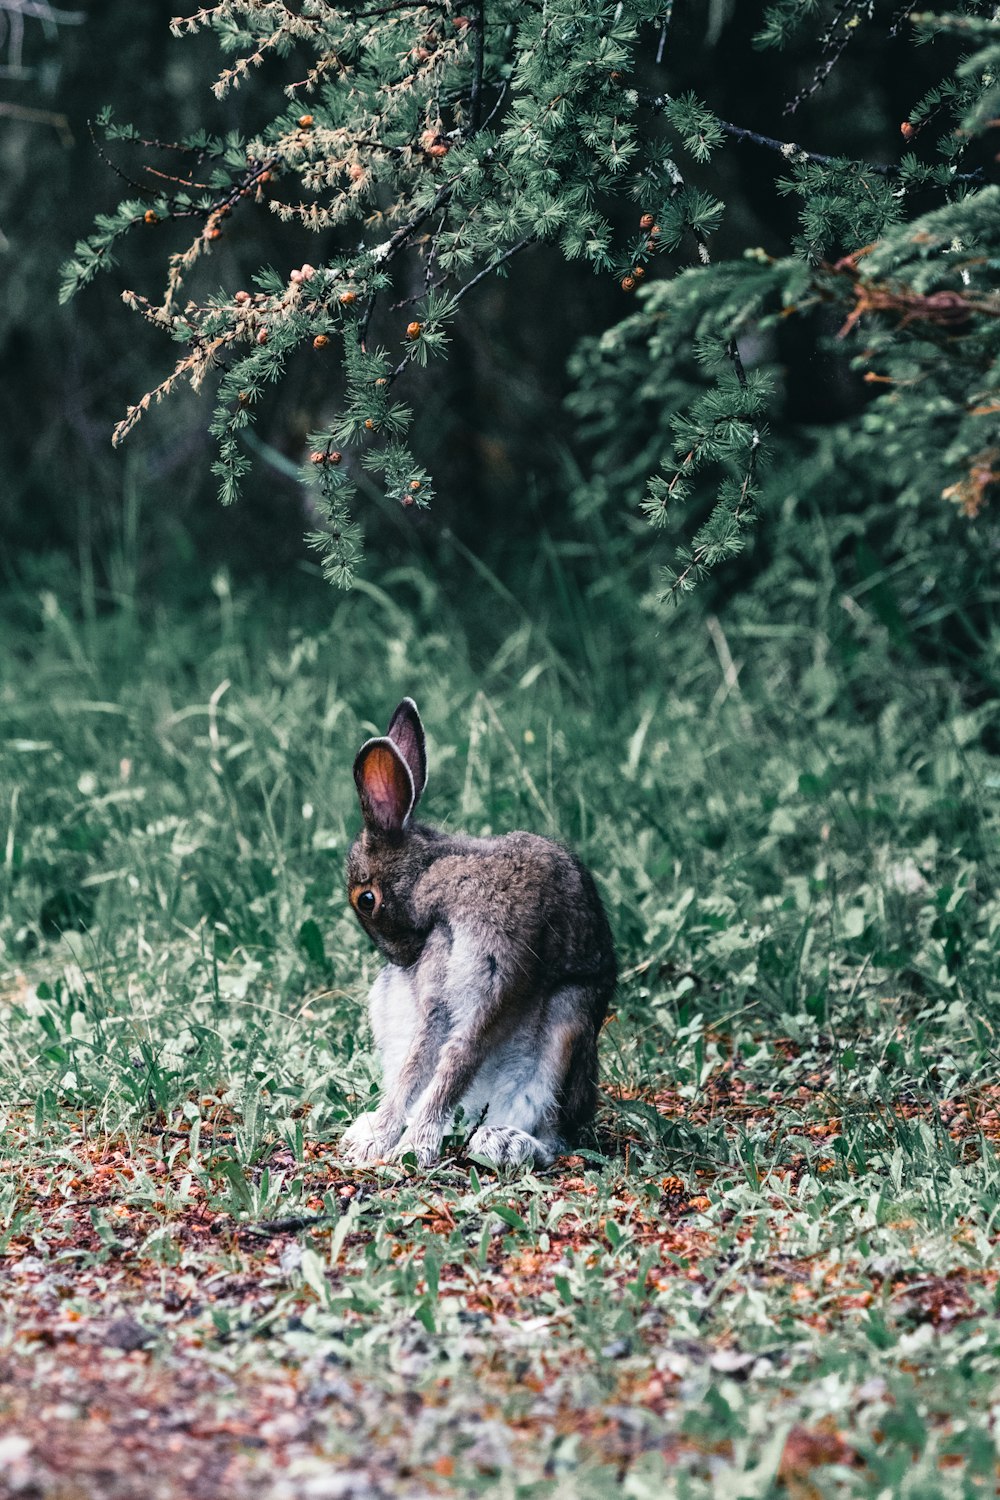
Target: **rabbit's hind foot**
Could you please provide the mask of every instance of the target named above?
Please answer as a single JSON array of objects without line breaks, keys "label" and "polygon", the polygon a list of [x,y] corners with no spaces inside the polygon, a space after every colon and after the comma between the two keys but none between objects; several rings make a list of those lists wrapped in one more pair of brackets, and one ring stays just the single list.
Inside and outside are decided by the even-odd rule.
[{"label": "rabbit's hind foot", "polygon": [[468,1154],[482,1158],[495,1166],[516,1166],[529,1163],[539,1166],[549,1166],[559,1153],[558,1142],[544,1141],[519,1128],[508,1126],[491,1126],[483,1125],[476,1129],[467,1143]]}]

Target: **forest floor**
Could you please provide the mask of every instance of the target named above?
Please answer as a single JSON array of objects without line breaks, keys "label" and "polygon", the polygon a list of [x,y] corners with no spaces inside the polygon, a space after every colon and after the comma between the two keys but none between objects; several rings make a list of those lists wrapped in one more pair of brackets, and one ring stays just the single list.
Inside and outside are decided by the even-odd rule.
[{"label": "forest floor", "polygon": [[[935,673],[899,668],[870,624],[866,672],[833,641],[778,640],[713,625],[667,635],[669,688],[607,662],[580,667],[551,631],[516,620],[489,661],[390,593],[353,595],[311,633],[219,581],[213,608],[191,617],[83,616],[53,593],[11,604],[0,678],[0,1256],[0,1495],[55,1500],[364,1500],[368,1497],[791,1497],[995,1494],[998,1481],[1000,1345],[1000,896],[995,875],[1000,782],[990,706],[970,709]],[[602,1039],[603,1097],[595,1134],[549,1171],[496,1176],[451,1144],[439,1168],[347,1168],[336,1154],[340,1132],[378,1088],[363,1005],[376,962],[344,907],[341,866],[354,828],[352,753],[406,691],[418,698],[432,739],[426,817],[481,832],[526,826],[567,839],[594,869],[617,934],[623,979]],[[758,655],[737,683],[732,660]]]}]

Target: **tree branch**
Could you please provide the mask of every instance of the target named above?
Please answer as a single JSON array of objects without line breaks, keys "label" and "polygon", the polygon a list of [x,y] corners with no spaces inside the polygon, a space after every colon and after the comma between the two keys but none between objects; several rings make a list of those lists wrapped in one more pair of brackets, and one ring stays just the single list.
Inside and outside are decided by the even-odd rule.
[{"label": "tree branch", "polygon": [[726,347],[726,354],[733,366],[739,384],[742,389],[746,391],[748,383],[740,352],[734,335],[729,340]]},{"label": "tree branch", "polygon": [[64,146],[73,146],[74,139],[67,116],[57,112],[25,106],[9,102],[0,102],[0,116],[21,120],[29,123],[50,125],[57,131]]},{"label": "tree branch", "polygon": [[[534,242],[536,236],[528,235],[514,245],[508,248],[504,253],[484,267],[451,298],[450,307],[453,307],[460,301],[480,282]],[[396,367],[387,378],[387,385],[391,385],[406,369],[411,362],[407,356]]]},{"label": "tree branch", "polygon": [[421,210],[391,236],[384,246],[379,247],[378,261],[381,263],[394,257],[403,244],[446,202],[452,193],[454,184],[449,182],[441,187],[430,205]]},{"label": "tree branch", "polygon": [[[779,153],[791,164],[804,161],[829,166],[846,159],[807,150],[796,142],[787,142],[737,125],[726,120],[716,119],[723,133],[739,141],[745,141]],[[862,169],[881,176],[894,177],[899,176],[902,170],[900,164],[857,162]],[[657,112],[663,112],[671,101],[670,95],[639,95],[639,103]],[[981,183],[986,180],[981,169],[969,173],[956,174],[950,179],[954,182]]]},{"label": "tree branch", "polygon": [[473,58],[473,73],[470,97],[470,134],[474,134],[479,129],[481,120],[481,106],[484,60],[485,0],[477,0],[474,20],[475,36]]},{"label": "tree branch", "polygon": [[534,242],[536,237],[532,234],[526,236],[509,248],[495,260],[485,267],[460,289],[451,300],[451,306],[455,305],[481,281]]},{"label": "tree branch", "polygon": [[[799,90],[797,94],[785,103],[782,113],[786,115],[794,114],[800,105],[823,86],[855,33],[857,20],[855,0],[842,0],[820,41],[824,56],[817,65],[809,85]],[[836,34],[839,27],[840,35]]]}]

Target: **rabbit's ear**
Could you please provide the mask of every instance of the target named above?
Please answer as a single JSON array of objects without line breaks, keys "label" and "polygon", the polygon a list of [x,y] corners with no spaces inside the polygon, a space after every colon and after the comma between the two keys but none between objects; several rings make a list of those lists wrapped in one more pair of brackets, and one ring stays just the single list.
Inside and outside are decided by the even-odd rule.
[{"label": "rabbit's ear", "polygon": [[354,774],[365,824],[379,832],[400,832],[405,825],[416,799],[411,772],[397,745],[387,737],[368,740],[360,749],[354,763]]},{"label": "rabbit's ear", "polygon": [[394,742],[406,762],[412,778],[415,805],[425,788],[427,779],[427,762],[424,730],[416,705],[413,700],[408,697],[403,699],[393,714],[387,732],[387,737]]}]

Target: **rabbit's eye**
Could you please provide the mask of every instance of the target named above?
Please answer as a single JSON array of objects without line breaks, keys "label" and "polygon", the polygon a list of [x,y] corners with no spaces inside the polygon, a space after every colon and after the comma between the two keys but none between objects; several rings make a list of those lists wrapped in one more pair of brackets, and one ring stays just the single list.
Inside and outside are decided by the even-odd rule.
[{"label": "rabbit's eye", "polygon": [[359,915],[370,918],[376,914],[381,904],[381,894],[378,887],[356,887],[351,893],[351,899],[354,906]]}]

